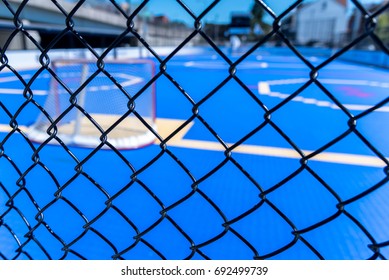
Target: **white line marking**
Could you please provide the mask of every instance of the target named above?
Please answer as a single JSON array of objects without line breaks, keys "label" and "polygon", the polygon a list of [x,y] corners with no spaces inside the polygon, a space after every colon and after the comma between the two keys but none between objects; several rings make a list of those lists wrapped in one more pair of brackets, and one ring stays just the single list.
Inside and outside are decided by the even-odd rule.
[{"label": "white line marking", "polygon": [[[320,78],[317,80],[321,83],[325,84],[346,85],[365,86],[376,87],[389,88],[389,83],[387,82],[370,81],[366,80],[360,80],[338,79],[320,79]],[[275,80],[265,81],[270,85],[278,85],[297,84],[304,84],[310,80],[307,78],[297,78],[295,79],[291,79]]]},{"label": "white line marking", "polygon": [[[124,87],[127,87],[140,83],[144,81],[144,79],[140,77],[121,73],[120,73],[116,76],[123,78],[125,81],[120,84]],[[117,88],[115,84],[111,85],[93,86],[92,86],[88,88],[89,91],[94,92],[103,91],[107,91],[112,90]],[[22,89],[4,88],[0,88],[0,94],[6,94],[19,95],[23,94],[24,90]],[[34,90],[33,88],[33,94],[36,95],[40,96],[47,95],[49,91],[45,90]],[[15,77],[8,77],[7,82],[19,80]],[[63,90],[58,93],[67,93],[67,91]],[[72,76],[70,72],[68,76],[68,77]],[[2,81],[0,77],[0,79],[0,84]],[[17,79],[12,79],[12,78],[16,78]],[[49,75],[44,75],[47,76]]]},{"label": "white line marking", "polygon": [[[191,61],[190,61],[183,64],[185,65],[183,66],[188,67],[206,69],[226,70],[227,71],[229,67],[229,66],[226,62],[220,61],[201,62]],[[269,63],[265,62],[261,62],[255,61],[253,62],[243,62],[238,65],[237,64],[237,69],[252,69],[267,68],[269,67]]]},{"label": "white line marking", "polygon": [[[239,64],[237,68],[248,69],[252,69],[250,68],[257,69],[263,68],[280,69],[305,69],[309,71],[309,68],[303,62],[299,63],[298,62],[290,63],[277,62],[267,61],[263,61],[263,56],[257,56],[255,61],[244,61]],[[175,65],[180,66],[201,68],[210,69],[228,69],[228,65],[225,61],[219,60],[215,60],[211,57],[209,61],[189,61],[184,63],[182,62],[172,62],[168,65]],[[361,67],[356,66],[344,65],[330,65],[325,69],[332,70],[354,70],[361,71]],[[266,64],[257,63],[261,61]]]},{"label": "white line marking", "polygon": [[191,67],[195,65],[195,62],[193,61],[189,61],[183,64],[185,65],[183,66],[187,67]]},{"label": "white line marking", "polygon": [[121,83],[122,86],[125,87],[136,84],[140,83],[144,81],[144,79],[138,76],[129,75],[127,74],[120,73],[116,75],[122,78],[126,80],[126,81]]},{"label": "white line marking", "polygon": [[[24,90],[20,89],[6,89],[0,88],[0,94],[6,94],[19,95],[23,94]],[[36,95],[47,95],[47,91],[43,90],[32,90],[33,94]]]},{"label": "white line marking", "polygon": [[[0,77],[0,83],[9,82],[19,81],[19,78],[18,77],[13,75],[14,76]],[[21,75],[21,77],[25,80],[31,79],[32,75],[26,74],[25,75]]]},{"label": "white line marking", "polygon": [[306,78],[298,78],[294,79],[290,79],[274,80],[267,81],[264,83],[267,83],[269,85],[279,85],[296,84],[305,84],[310,79]]},{"label": "white line marking", "polygon": [[259,82],[258,85],[258,89],[261,94],[269,94],[267,95],[271,94],[271,92],[270,88],[269,83],[265,82]]},{"label": "white line marking", "polygon": [[[292,79],[288,80],[282,80],[262,82],[258,82],[258,94],[273,97],[281,99],[285,99],[291,95],[279,92],[271,91],[270,85],[282,85],[296,83],[304,83],[308,80],[304,79]],[[340,108],[334,103],[328,101],[311,98],[306,98],[301,96],[297,96],[290,101],[296,102],[300,102],[306,104],[314,105],[319,107],[332,108],[330,109],[340,110]],[[369,109],[374,106],[372,105],[348,104],[343,104],[343,106],[349,110],[354,111],[364,111]],[[383,107],[376,109],[375,112],[385,112],[385,113],[389,112],[389,106],[383,106]],[[389,88],[389,83],[385,83],[381,83],[386,87],[386,84]],[[372,84],[379,84],[375,86],[380,86],[380,83],[377,82]],[[345,81],[351,83],[351,80],[347,80]],[[337,80],[328,80],[331,81],[339,81]],[[359,82],[364,82],[363,80]]]},{"label": "white line marking", "polygon": [[[269,62],[269,64],[271,68],[282,69],[305,69],[309,70],[308,66],[306,66],[303,62],[299,63],[285,63]],[[361,71],[361,67],[348,65],[333,65],[330,64],[325,68],[327,71],[332,70],[354,70]]]}]

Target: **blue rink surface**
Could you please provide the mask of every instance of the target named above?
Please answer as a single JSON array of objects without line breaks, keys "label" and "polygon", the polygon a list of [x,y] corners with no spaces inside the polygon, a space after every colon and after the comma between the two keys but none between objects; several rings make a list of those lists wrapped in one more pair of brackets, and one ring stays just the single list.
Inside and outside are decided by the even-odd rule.
[{"label": "blue rink surface", "polygon": [[[205,121],[224,142],[233,145],[265,122],[265,110],[261,103],[271,112],[271,121],[301,149],[308,153],[322,147],[349,129],[349,118],[314,82],[295,98],[283,106],[278,104],[309,81],[310,69],[297,58],[290,55],[274,55],[270,53],[255,53],[237,65],[236,79],[230,77],[227,64],[215,51],[195,55],[176,56],[167,63],[167,71],[190,97],[192,102],[163,74],[156,82],[157,118],[184,121],[193,117],[193,103],[199,104],[197,116],[182,139],[202,143],[204,148],[167,144],[167,152],[163,153],[158,143],[140,149],[121,151],[121,156],[111,150],[101,150],[90,156],[92,149],[70,147],[71,152],[82,164],[82,171],[76,172],[77,161],[58,145],[47,145],[39,153],[40,162],[34,165],[32,148],[20,134],[14,133],[8,139],[5,131],[0,132],[0,141],[6,140],[0,155],[0,216],[0,242],[0,259],[47,259],[109,259],[117,254],[126,259],[250,259],[254,258],[289,259],[368,259],[376,256],[370,246],[389,241],[389,185],[386,181],[385,165],[353,131],[324,152],[342,159],[308,160],[308,168],[302,168],[300,158],[287,155],[286,151],[294,151],[290,143],[269,123],[241,144],[247,148],[277,148],[282,154],[256,153],[249,149],[235,152],[227,159],[223,147],[200,119]],[[357,116],[388,97],[388,70],[348,63],[336,60],[319,71],[318,81],[357,118],[357,131],[385,157],[389,157],[389,104],[361,118]],[[24,88],[11,72],[1,72],[0,77],[0,102],[14,115],[26,100],[21,94],[6,92]],[[35,121],[40,111],[28,103],[17,117],[18,125],[29,126]],[[48,72],[43,72],[32,85],[32,91],[44,92],[48,86]],[[18,71],[27,82],[37,70],[30,69]],[[8,124],[10,118],[0,106],[0,124]],[[389,245],[379,250],[380,258],[389,258]],[[320,65],[325,59],[318,57],[307,57],[313,65]],[[43,106],[46,94],[37,94],[34,99]],[[346,154],[358,158],[357,162],[342,161]],[[375,190],[358,199],[353,199],[376,186]],[[341,202],[347,202],[342,212],[336,206]],[[212,90],[224,81],[224,85],[215,94]],[[261,189],[266,192],[266,200],[262,200]],[[237,80],[247,85],[244,90]],[[367,162],[376,157],[373,165]],[[13,164],[21,171],[19,175]]]}]

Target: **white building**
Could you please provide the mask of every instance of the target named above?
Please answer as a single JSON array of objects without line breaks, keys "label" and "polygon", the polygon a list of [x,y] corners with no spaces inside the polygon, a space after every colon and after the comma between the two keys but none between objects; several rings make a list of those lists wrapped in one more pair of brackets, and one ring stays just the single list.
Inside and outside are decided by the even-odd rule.
[{"label": "white building", "polygon": [[295,26],[295,39],[298,44],[320,43],[327,44],[336,44],[340,40],[347,30],[347,0],[319,0],[301,5],[294,16]]}]

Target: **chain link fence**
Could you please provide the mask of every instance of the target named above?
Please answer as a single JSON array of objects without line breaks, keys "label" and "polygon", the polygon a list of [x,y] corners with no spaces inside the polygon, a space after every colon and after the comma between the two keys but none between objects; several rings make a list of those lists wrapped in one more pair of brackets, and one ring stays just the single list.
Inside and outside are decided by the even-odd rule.
[{"label": "chain link fence", "polygon": [[[64,9],[60,1],[50,1],[63,19],[63,25],[46,45],[42,46],[32,27],[24,24],[22,14],[29,5],[28,0],[18,2],[3,0],[1,8],[13,16],[11,25],[4,27],[6,36],[0,46],[0,71],[15,80],[21,89],[19,97],[11,103],[6,97],[0,96],[0,114],[2,119],[0,144],[0,259],[209,259],[244,258],[248,259],[353,258],[349,253],[329,255],[323,253],[332,238],[331,231],[323,234],[323,229],[332,225],[334,236],[341,223],[351,225],[353,234],[359,236],[356,241],[367,252],[360,258],[373,259],[384,259],[388,258],[389,233],[370,229],[370,224],[380,225],[385,222],[370,216],[369,221],[352,211],[362,203],[371,198],[373,205],[388,204],[383,193],[388,188],[389,170],[388,155],[360,130],[359,123],[383,109],[389,102],[388,95],[384,96],[374,105],[355,114],[322,83],[319,75],[334,62],[360,44],[369,39],[382,54],[389,55],[386,37],[381,37],[382,27],[377,29],[377,19],[388,12],[389,4],[385,3],[373,11],[369,11],[361,1],[353,0],[349,3],[360,16],[362,28],[335,50],[318,65],[313,64],[296,46],[283,25],[306,1],[294,1],[278,15],[273,11],[270,1],[256,1],[270,20],[272,28],[239,53],[239,57],[235,60],[206,33],[202,23],[203,19],[223,1],[209,1],[199,14],[192,11],[189,1],[177,0],[180,11],[192,19],[192,27],[184,30],[185,35],[167,54],[161,56],[150,39],[144,37],[135,21],[151,1],[143,1],[132,11],[125,10],[117,1],[109,1],[111,9],[122,18],[124,28],[109,41],[107,48],[97,51],[83,34],[73,18],[88,1],[76,1],[71,10]],[[337,108],[347,126],[340,134],[308,153],[294,141],[273,116],[312,85],[318,87]],[[258,53],[267,56],[262,50],[274,41],[282,42],[287,49],[306,69],[306,81],[275,107],[269,107],[241,77],[240,67],[247,58]],[[104,129],[80,101],[82,88],[100,74],[104,75],[125,96],[128,108],[123,117],[134,116],[155,136],[155,145],[138,150],[122,151],[109,141],[109,137],[124,119],[120,118]],[[62,79],[53,69],[54,46],[69,35],[84,47],[83,56],[92,57],[96,65],[90,76],[79,88],[69,89],[66,84],[61,84],[69,94],[67,108],[57,116],[51,116],[46,109],[37,82],[43,74],[61,83]],[[354,193],[346,198],[313,163],[331,147],[347,142],[348,137],[354,137],[381,167],[374,169],[380,180],[347,181]],[[236,135],[236,140],[231,144],[222,137],[204,112],[212,103],[214,114],[223,109],[211,100],[231,81],[235,82],[263,120],[243,135]],[[179,54],[194,40],[201,41],[215,54],[222,58],[227,76],[212,86],[201,80],[198,86],[211,87],[200,99],[187,92],[179,74],[170,70],[169,65],[179,59]],[[155,63],[155,72],[137,92],[128,92],[115,74],[105,67],[106,61],[130,36]],[[138,111],[137,103],[146,91],[162,81],[168,83],[186,105],[180,108],[188,117],[179,124],[171,124],[167,132],[163,133],[148,122]],[[304,173],[314,184],[306,183],[306,189],[319,184],[323,196],[330,196],[330,210],[301,225],[296,222],[290,213],[284,211],[277,198],[280,191],[288,189],[288,185]],[[243,165],[238,151],[246,141],[270,127],[298,156],[286,173],[280,162],[255,166]],[[58,133],[58,125],[73,110],[78,112],[99,131],[99,143],[93,148],[79,148],[66,144]],[[193,122],[199,124],[218,146],[219,152],[214,158],[202,153],[193,153],[188,157],[172,143],[183,134]],[[27,73],[14,66],[10,46],[20,36],[38,51],[39,66]],[[34,122],[32,115],[43,114],[51,123],[44,141],[36,143],[31,140],[23,123]],[[233,214],[220,203],[221,198],[235,188],[246,195],[232,195]],[[290,202],[296,211],[309,212],[298,193]],[[204,158],[216,164],[199,174],[192,173],[194,166],[204,165]],[[239,176],[240,186],[229,185],[229,176]],[[269,186],[264,187],[261,181],[268,176],[275,178]],[[352,235],[344,234],[341,243],[353,243]],[[283,225],[275,231],[270,220],[261,220],[261,216]],[[278,242],[281,234],[288,236],[287,242]],[[324,243],[318,244],[310,238],[316,235]],[[0,78],[0,90],[7,82],[7,78]],[[356,168],[349,177],[356,177],[361,170]],[[298,121],[291,115],[289,122]],[[385,124],[381,129],[385,134],[387,129]],[[245,224],[251,231],[242,230]],[[320,196],[311,201],[321,201]],[[322,129],[319,122],[315,129]],[[303,258],[299,252],[306,252]],[[178,105],[170,104],[170,109]]]}]

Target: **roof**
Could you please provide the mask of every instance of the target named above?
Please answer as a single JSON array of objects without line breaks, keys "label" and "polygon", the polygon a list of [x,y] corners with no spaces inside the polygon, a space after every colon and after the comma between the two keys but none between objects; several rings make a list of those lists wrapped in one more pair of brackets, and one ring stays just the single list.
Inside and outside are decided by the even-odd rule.
[{"label": "roof", "polygon": [[337,0],[337,2],[345,7],[347,6],[347,0]]}]

